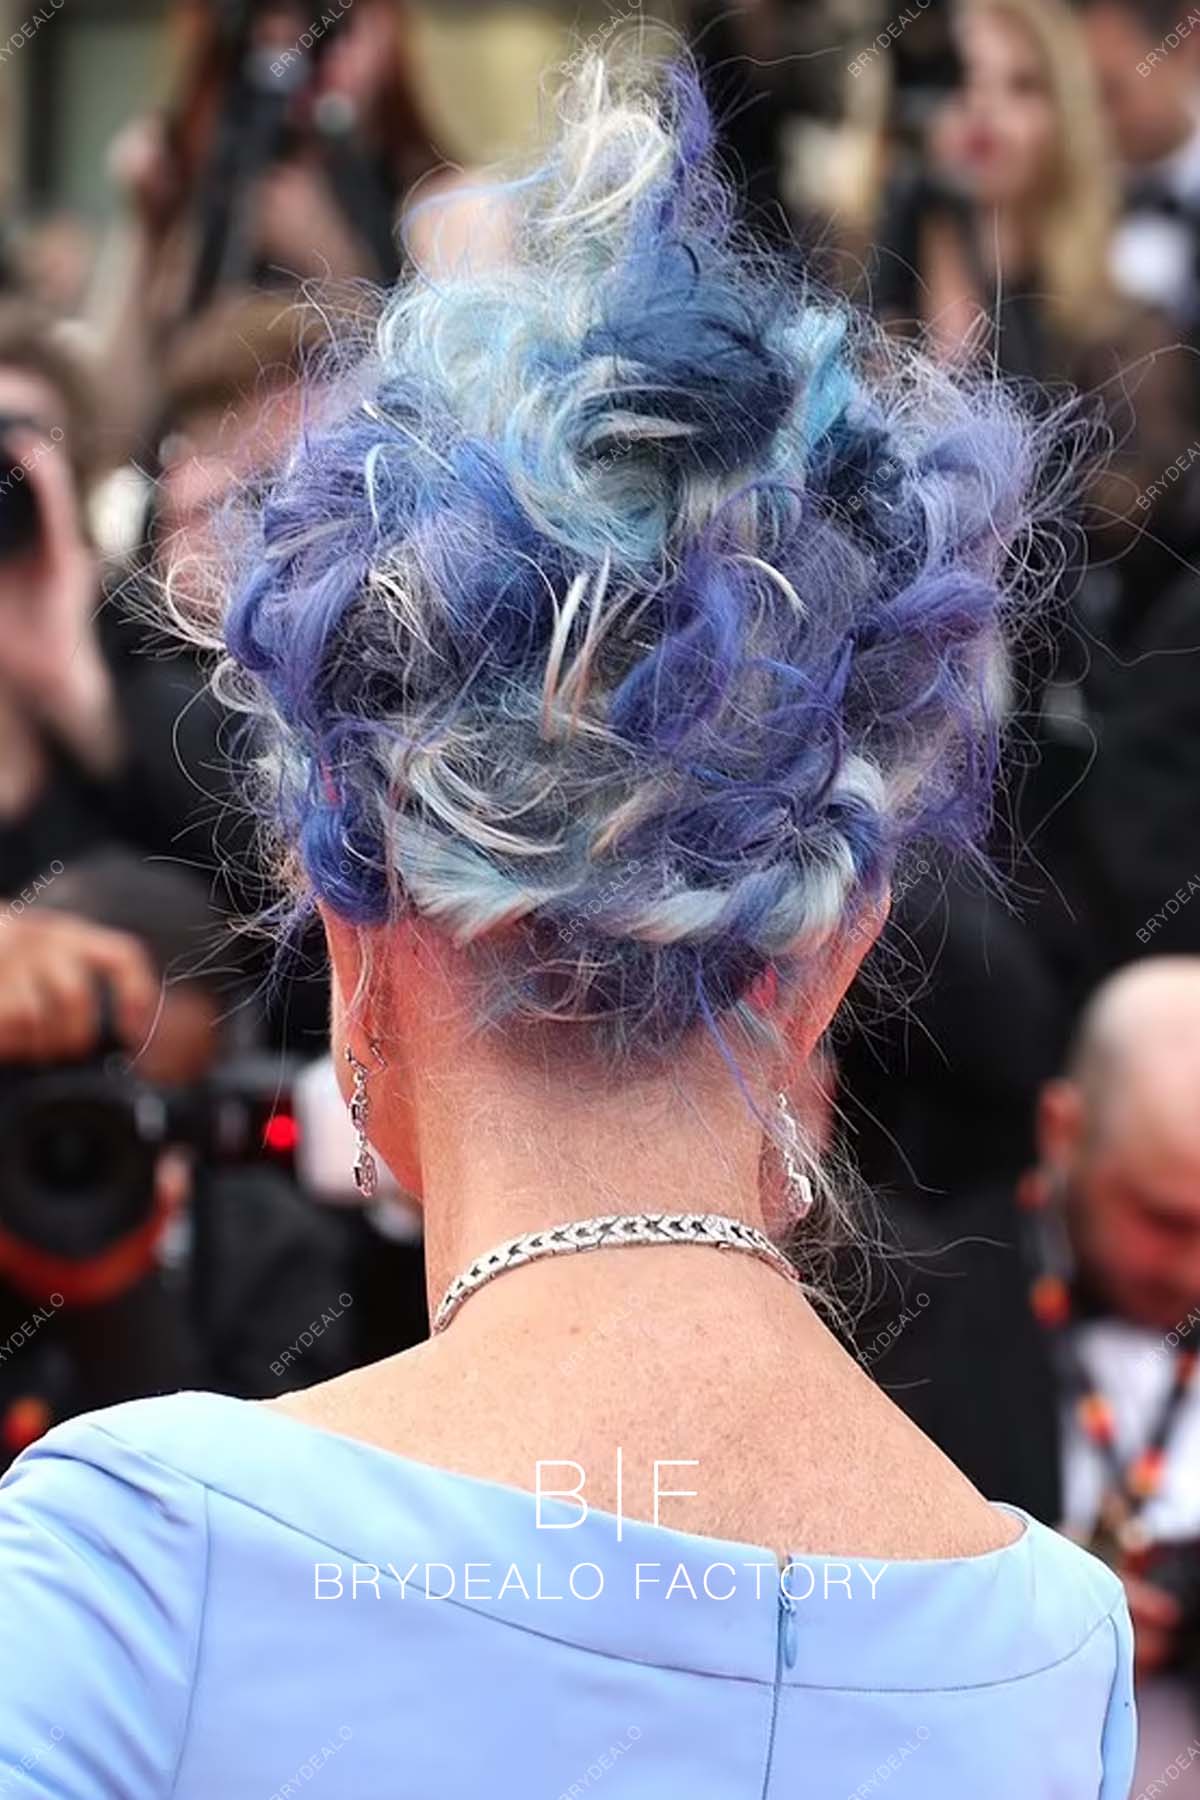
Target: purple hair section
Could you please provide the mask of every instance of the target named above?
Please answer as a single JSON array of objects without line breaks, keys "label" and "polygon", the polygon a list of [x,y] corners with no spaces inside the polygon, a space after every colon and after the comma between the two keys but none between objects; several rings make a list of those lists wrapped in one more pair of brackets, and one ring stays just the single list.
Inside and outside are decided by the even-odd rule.
[{"label": "purple hair section", "polygon": [[[390,301],[379,346],[308,425],[256,522],[253,556],[229,607],[225,641],[258,706],[270,807],[314,894],[351,923],[377,926],[407,907],[447,921],[502,974],[500,1011],[512,1020],[582,1020],[609,1048],[662,1050],[742,1001],[759,975],[819,949],[885,886],[897,858],[918,839],[968,846],[987,822],[999,748],[1004,621],[1019,599],[1040,456],[1037,430],[1001,389],[957,381],[885,349],[871,327],[739,243],[729,196],[712,167],[709,119],[696,83],[678,72],[650,114],[674,148],[599,245],[586,218],[541,231],[546,264],[436,284],[417,277]],[[553,157],[538,182],[497,189],[497,204],[544,206],[568,181]],[[547,670],[571,674],[559,698]]]}]

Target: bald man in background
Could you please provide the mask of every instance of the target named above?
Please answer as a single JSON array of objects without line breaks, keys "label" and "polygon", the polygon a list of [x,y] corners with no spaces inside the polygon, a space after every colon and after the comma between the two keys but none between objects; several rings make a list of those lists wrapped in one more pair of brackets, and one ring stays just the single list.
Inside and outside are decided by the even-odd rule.
[{"label": "bald man in background", "polygon": [[907,1197],[886,1202],[905,1252],[859,1335],[874,1377],[991,1499],[1013,1502],[1104,1555],[1125,1578],[1135,1624],[1142,1736],[1139,1776],[1149,1781],[1194,1744],[1193,1761],[1177,1791],[1200,1794],[1200,1373],[1191,1378],[1200,1344],[1200,957],[1161,957],[1127,967],[1101,986],[1084,1012],[1065,1074],[1043,1085],[1037,1109],[1037,1165],[1011,1193],[993,1188],[936,1199]]}]

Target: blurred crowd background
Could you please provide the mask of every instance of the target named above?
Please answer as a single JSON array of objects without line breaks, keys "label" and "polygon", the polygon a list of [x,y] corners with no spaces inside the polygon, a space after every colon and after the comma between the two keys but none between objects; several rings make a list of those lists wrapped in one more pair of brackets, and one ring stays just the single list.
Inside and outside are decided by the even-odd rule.
[{"label": "blurred crowd background", "polygon": [[267,855],[237,798],[253,744],[166,627],[164,589],[206,600],[228,503],[260,489],[303,414],[303,373],[337,332],[362,327],[375,284],[461,256],[503,260],[504,216],[472,192],[472,171],[538,144],[560,86],[590,49],[629,57],[687,44],[706,73],[748,232],[943,361],[1019,387],[1059,436],[1060,516],[1037,544],[1045,602],[1018,626],[1007,759],[986,866],[947,870],[931,851],[898,886],[889,923],[824,1058],[804,1113],[820,1148],[860,1169],[875,1252],[848,1257],[842,1321],[868,1369],[984,1487],[1090,1542],[1125,1574],[1137,1622],[1146,1775],[1200,1795],[1200,1572],[1200,912],[1200,12],[1174,0],[830,0],[512,5],[496,0],[14,0],[0,19],[0,1461],[74,1410],[186,1384],[263,1398],[407,1346],[426,1331],[417,1213],[394,1191],[361,1205],[350,1178],[353,1145],[325,1048],[325,986],[311,929],[272,913],[268,932],[244,927],[276,898]]}]

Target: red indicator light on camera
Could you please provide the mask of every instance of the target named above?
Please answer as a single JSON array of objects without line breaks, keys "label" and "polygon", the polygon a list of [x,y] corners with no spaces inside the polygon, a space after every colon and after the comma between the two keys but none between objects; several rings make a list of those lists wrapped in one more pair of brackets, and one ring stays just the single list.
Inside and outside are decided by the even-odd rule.
[{"label": "red indicator light on camera", "polygon": [[265,1148],[276,1153],[283,1154],[293,1152],[297,1146],[299,1138],[299,1128],[297,1120],[292,1114],[276,1113],[267,1120],[263,1130],[263,1143]]}]

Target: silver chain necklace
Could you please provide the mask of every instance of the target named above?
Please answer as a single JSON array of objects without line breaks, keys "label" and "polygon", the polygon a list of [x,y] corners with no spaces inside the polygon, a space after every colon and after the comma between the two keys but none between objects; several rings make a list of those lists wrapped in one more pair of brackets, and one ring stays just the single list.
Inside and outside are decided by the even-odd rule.
[{"label": "silver chain necklace", "polygon": [[638,1213],[595,1217],[515,1237],[480,1257],[452,1281],[434,1315],[432,1333],[441,1333],[470,1296],[508,1270],[541,1259],[603,1248],[671,1244],[695,1244],[748,1253],[768,1263],[793,1284],[800,1284],[800,1274],[786,1256],[758,1229],[740,1220],[717,1214]]}]

